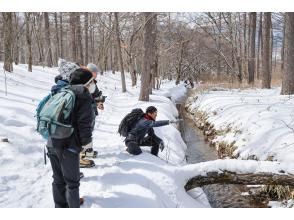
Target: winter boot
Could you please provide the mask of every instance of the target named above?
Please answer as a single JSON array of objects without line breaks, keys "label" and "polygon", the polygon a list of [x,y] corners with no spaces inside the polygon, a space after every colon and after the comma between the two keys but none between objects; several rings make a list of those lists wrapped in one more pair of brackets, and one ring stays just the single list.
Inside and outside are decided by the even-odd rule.
[{"label": "winter boot", "polygon": [[96,158],[98,154],[98,152],[93,150],[93,148],[88,148],[90,149],[86,149],[86,150],[81,152],[81,155],[84,157]]},{"label": "winter boot", "polygon": [[94,167],[95,165],[94,161],[92,160],[85,159],[85,157],[81,155],[80,156],[80,168],[87,168]]}]

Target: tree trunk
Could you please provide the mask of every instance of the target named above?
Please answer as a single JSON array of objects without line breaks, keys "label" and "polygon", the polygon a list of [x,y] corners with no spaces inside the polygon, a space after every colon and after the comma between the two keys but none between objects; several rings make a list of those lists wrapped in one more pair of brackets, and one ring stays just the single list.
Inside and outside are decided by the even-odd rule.
[{"label": "tree trunk", "polygon": [[194,188],[212,184],[232,184],[253,185],[277,185],[290,186],[294,186],[294,175],[287,175],[268,173],[258,173],[240,174],[234,173],[226,170],[221,172],[210,172],[205,176],[197,176],[192,178],[186,183],[185,187],[186,191],[190,190]]},{"label": "tree trunk", "polygon": [[116,12],[114,13],[115,17],[115,25],[116,31],[117,47],[117,51],[120,64],[121,72],[122,91],[122,92],[126,92],[126,84],[125,80],[124,69],[122,55],[120,38],[119,25],[118,16],[118,12]]},{"label": "tree trunk", "polygon": [[52,67],[53,65],[52,53],[51,46],[50,36],[50,32],[49,17],[48,12],[44,12],[44,25],[45,23],[44,27],[45,39],[47,49],[46,56],[47,60],[46,58],[47,65],[48,67]]},{"label": "tree trunk", "polygon": [[3,67],[5,71],[12,72],[13,72],[13,67],[12,48],[12,42],[13,34],[12,17],[12,13],[10,12],[3,12],[2,15],[3,15],[4,25],[4,67]]},{"label": "tree trunk", "polygon": [[76,15],[75,20],[76,18],[76,37],[77,53],[77,62],[81,64],[83,64],[84,58],[83,60],[83,55],[82,38],[81,24],[80,19],[80,15],[77,11]]},{"label": "tree trunk", "polygon": [[178,85],[180,81],[182,76],[181,77],[182,73],[182,64],[183,56],[184,48],[184,44],[185,43],[181,42],[180,52],[180,56],[179,60],[178,65],[176,68],[177,76],[175,84]]},{"label": "tree trunk", "polygon": [[71,14],[70,12],[70,32],[71,48],[71,58],[75,63],[77,59],[77,53],[76,36],[76,15],[73,11]]},{"label": "tree trunk", "polygon": [[294,57],[294,13],[292,12],[288,12],[285,16],[285,58],[283,74],[282,79],[282,89],[281,94],[284,95],[289,95],[294,94],[294,61],[293,63]]},{"label": "tree trunk", "polygon": [[43,60],[44,56],[43,49],[42,40],[42,36],[41,36],[43,32],[42,23],[42,15],[38,14],[35,14],[33,17],[33,21],[31,27],[33,32],[35,36],[36,42],[38,49],[38,53],[39,57],[38,60],[38,64],[40,64],[44,65]]},{"label": "tree trunk", "polygon": [[[222,21],[222,17],[220,12],[219,14],[219,29],[218,27],[219,32],[217,41],[217,45],[218,51],[221,51],[221,37]],[[221,56],[219,53],[217,56],[217,78],[218,82],[220,80],[221,70]]]},{"label": "tree trunk", "polygon": [[270,68],[271,62],[271,49],[270,51],[271,45],[271,38],[270,40],[271,32],[271,13],[269,12],[265,12],[267,13],[264,13],[263,32],[263,48],[262,67],[262,88],[268,88],[268,90],[271,86],[271,77],[270,73],[271,67]]},{"label": "tree trunk", "polygon": [[[228,25],[230,35],[231,47],[231,53],[232,69],[232,80],[233,80],[236,70],[236,64],[235,59],[236,61],[236,56],[237,54],[235,53],[233,31],[232,14],[231,12],[228,13],[228,17],[229,27]],[[239,76],[238,78],[240,79]]]},{"label": "tree trunk", "polygon": [[27,13],[25,13],[26,30],[26,34],[27,50],[27,57],[28,57],[26,62],[28,63],[28,71],[31,72],[32,72],[32,36],[31,32],[32,33],[30,25],[31,21],[31,13],[29,12]]},{"label": "tree trunk", "polygon": [[271,56],[270,63],[270,76],[272,76],[273,68],[273,58],[272,60],[273,54],[274,43],[273,30],[272,24],[271,22],[270,35],[270,43],[271,41],[270,46],[270,58]]},{"label": "tree trunk", "polygon": [[154,46],[153,46],[155,42],[152,41],[153,38],[151,33],[155,30],[156,26],[156,22],[153,21],[156,19],[156,14],[151,12],[145,12],[143,13],[144,17],[144,25],[145,23],[143,37],[144,35],[143,42],[143,58],[142,67],[141,80],[141,84],[139,100],[142,101],[149,101],[150,85],[152,80],[151,75],[151,66],[153,58],[152,55],[153,50]]},{"label": "tree trunk", "polygon": [[152,24],[153,28],[151,34],[150,32],[152,44],[150,45],[152,50],[151,53],[151,79],[149,89],[149,94],[152,94],[152,88],[155,88],[155,81],[158,74],[157,72],[158,70],[158,61],[157,46],[156,42],[157,34],[157,14],[155,13],[152,18]]},{"label": "tree trunk", "polygon": [[61,58],[64,58],[64,54],[63,39],[63,21],[62,17],[63,13],[61,11],[59,15],[60,27],[59,33],[60,35],[60,54]]},{"label": "tree trunk", "polygon": [[250,22],[250,32],[249,47],[250,45],[249,52],[248,69],[248,84],[254,84],[255,66],[255,50],[256,26],[256,12],[250,12],[249,16]]},{"label": "tree trunk", "polygon": [[85,12],[84,15],[84,24],[85,28],[84,26],[85,32],[85,59],[84,64],[87,65],[88,63],[89,58],[88,54],[89,50],[88,52],[89,48],[88,37],[88,30],[89,26],[88,23],[89,17],[87,12]]},{"label": "tree trunk", "polygon": [[248,49],[247,32],[247,14],[246,11],[243,15],[244,29],[244,37],[243,35],[244,41],[244,60],[243,64],[244,68],[243,67],[244,71],[244,77],[247,78],[248,74]]},{"label": "tree trunk", "polygon": [[90,28],[91,26],[90,33],[90,49],[91,53],[90,58],[90,62],[94,62],[96,58],[95,55],[95,38],[93,24],[94,26],[93,19],[93,14],[90,14]]},{"label": "tree trunk", "polygon": [[285,15],[284,17],[284,21],[283,30],[283,38],[282,42],[281,55],[281,69],[283,72],[284,66],[284,56],[285,52],[284,54],[285,50],[285,31],[286,23],[285,25],[286,19]]},{"label": "tree trunk", "polygon": [[60,56],[60,46],[59,42],[60,44],[59,36],[58,21],[57,14],[55,11],[54,13],[55,29],[56,44],[55,48],[56,50],[55,57],[55,61],[58,61],[58,59]]},{"label": "tree trunk", "polygon": [[258,46],[257,50],[258,48],[257,57],[257,65],[256,72],[257,78],[259,81],[260,77],[260,59],[261,55],[260,55],[262,44],[262,12],[260,12],[259,19],[259,24],[258,39],[258,43],[257,48]]},{"label": "tree trunk", "polygon": [[18,15],[17,17],[16,13],[14,13],[15,27],[15,32],[16,36],[14,36],[14,38],[16,41],[14,45],[15,45],[14,56],[14,61],[15,65],[18,65],[19,63],[19,55],[20,35],[18,32],[19,32],[19,26]]}]

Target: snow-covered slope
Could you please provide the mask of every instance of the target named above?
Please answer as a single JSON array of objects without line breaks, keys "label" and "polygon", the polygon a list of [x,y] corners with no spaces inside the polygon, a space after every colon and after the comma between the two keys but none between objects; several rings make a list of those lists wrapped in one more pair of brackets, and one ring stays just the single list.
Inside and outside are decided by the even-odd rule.
[{"label": "snow-covered slope", "polygon": [[286,96],[280,95],[280,88],[272,89],[256,89],[238,90],[216,91],[211,91],[198,95],[197,101],[190,100],[190,111],[200,111],[208,113],[208,121],[213,124],[215,129],[221,131],[227,132],[220,132],[214,141],[231,143],[234,142],[237,148],[234,154],[238,154],[241,158],[246,159],[251,157],[261,160],[275,160],[287,162],[293,162],[294,154],[294,101],[293,96]]},{"label": "snow-covered slope", "polygon": [[[105,105],[105,109],[96,119],[96,124],[94,134],[94,148],[100,153],[95,160],[96,167],[88,169],[81,169],[86,176],[81,180],[80,193],[85,199],[84,207],[210,207],[202,190],[198,188],[190,191],[188,195],[183,188],[188,179],[196,175],[204,175],[210,171],[221,172],[225,169],[235,172],[272,172],[279,173],[280,169],[287,173],[294,174],[293,163],[278,163],[232,160],[220,160],[190,165],[186,165],[185,158],[186,145],[183,141],[179,132],[173,125],[158,128],[154,131],[164,140],[167,146],[164,151],[159,153],[159,158],[152,156],[148,147],[143,149],[144,153],[137,156],[132,156],[126,152],[122,137],[117,134],[118,125],[123,116],[135,107],[145,108],[150,105],[158,107],[158,119],[174,119],[179,115],[172,101],[177,102],[181,101],[186,91],[183,85],[175,86],[173,82],[163,82],[161,91],[154,91],[150,102],[138,102],[139,87],[131,88],[129,75],[127,73],[127,93],[121,93],[120,73],[108,73],[102,76],[98,76],[98,84],[103,93],[108,96]],[[56,68],[46,68],[34,66],[32,74],[26,71],[26,65],[14,66],[14,73],[7,73],[7,96],[5,92],[5,75],[0,70],[0,140],[7,137],[9,142],[0,141],[0,207],[54,207],[51,190],[52,174],[50,164],[44,165],[43,150],[45,142],[35,131],[36,121],[34,117],[37,104],[49,91],[54,81],[54,77],[57,73]]]},{"label": "snow-covered slope", "polygon": [[[108,73],[102,76],[98,76],[98,87],[108,96],[105,105],[105,109],[96,119],[96,124],[94,134],[94,146],[100,155],[95,159],[96,167],[89,169],[81,169],[86,176],[81,180],[80,194],[86,198],[84,207],[175,207],[180,205],[184,207],[194,207],[201,206],[201,202],[197,203],[184,193],[184,200],[176,195],[178,188],[176,177],[170,168],[185,164],[185,152],[186,146],[182,140],[179,131],[171,125],[155,129],[157,134],[168,144],[164,151],[159,154],[160,159],[149,154],[150,148],[144,148],[144,154],[137,156],[129,155],[125,150],[123,139],[117,133],[118,125],[123,116],[135,107],[145,108],[150,105],[155,105],[158,109],[158,119],[174,119],[178,114],[174,104],[165,96],[178,98],[184,92],[183,85],[178,86],[178,91],[174,86],[174,82],[167,82],[162,85],[163,89],[152,95],[150,103],[138,102],[139,87],[131,89],[129,76],[127,79],[127,93],[121,93],[120,73]],[[51,193],[52,171],[49,163],[44,167],[43,150],[45,142],[35,131],[36,121],[34,117],[36,106],[43,97],[48,94],[53,83],[54,76],[58,74],[56,68],[46,68],[34,66],[32,74],[26,71],[27,65],[14,66],[14,73],[7,73],[7,97],[5,93],[5,75],[0,70],[0,138],[7,137],[9,142],[0,142],[0,207],[54,207]]]}]

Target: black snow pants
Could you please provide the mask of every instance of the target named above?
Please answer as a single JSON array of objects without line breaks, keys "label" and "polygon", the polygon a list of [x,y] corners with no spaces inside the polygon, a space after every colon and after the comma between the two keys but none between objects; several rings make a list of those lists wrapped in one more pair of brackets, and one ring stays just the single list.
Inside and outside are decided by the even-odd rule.
[{"label": "black snow pants", "polygon": [[159,145],[162,141],[161,139],[156,136],[147,136],[147,137],[143,139],[143,140],[139,145],[138,142],[131,140],[126,140],[127,151],[131,154],[136,155],[138,155],[142,153],[140,146],[151,146],[151,154],[158,156],[159,149]]},{"label": "black snow pants", "polygon": [[47,147],[48,151],[48,156],[50,160],[53,172],[53,181],[52,185],[53,197],[55,205],[55,208],[80,208],[79,193],[80,178],[79,157],[79,153],[73,150],[72,152],[70,148],[62,149],[50,147]]}]

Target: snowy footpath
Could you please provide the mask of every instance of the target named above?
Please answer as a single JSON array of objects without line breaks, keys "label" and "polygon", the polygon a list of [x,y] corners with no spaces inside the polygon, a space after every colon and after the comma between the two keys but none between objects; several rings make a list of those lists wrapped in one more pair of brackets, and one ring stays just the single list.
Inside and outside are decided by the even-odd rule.
[{"label": "snowy footpath", "polygon": [[[81,181],[80,190],[80,195],[85,198],[85,204],[81,207],[123,207],[168,207],[172,208],[181,207],[210,207],[202,190],[198,188],[186,193],[184,186],[189,178],[198,175],[206,175],[206,172],[228,170],[241,173],[252,172],[271,172],[278,173],[282,170],[286,173],[294,174],[294,165],[289,163],[233,160],[217,160],[191,165],[187,165],[185,161],[186,146],[181,137],[180,133],[174,125],[170,125],[155,129],[156,134],[163,139],[167,146],[163,151],[159,153],[159,158],[152,156],[148,147],[143,148],[143,154],[134,157],[126,152],[123,140],[117,133],[118,125],[123,117],[135,107],[145,108],[150,105],[158,107],[158,120],[169,119],[174,119],[179,115],[173,102],[183,97],[186,91],[183,85],[175,86],[173,82],[164,82],[161,89],[152,95],[150,102],[138,102],[139,87],[132,88],[129,76],[127,74],[127,93],[121,93],[120,74],[107,73],[98,77],[98,86],[107,97],[104,111],[100,111],[96,121],[95,130],[93,134],[94,147],[98,152],[98,157],[94,159],[96,167],[81,170],[85,176]],[[46,142],[35,132],[36,119],[34,118],[36,106],[43,97],[47,95],[54,81],[54,77],[58,74],[56,68],[45,68],[34,65],[32,74],[26,71],[26,65],[14,66],[14,74],[6,73],[7,91],[7,96],[5,90],[5,76],[0,69],[0,207],[54,207],[51,190],[52,174],[49,159],[44,166],[43,148]],[[2,140],[8,137],[8,143]]]}]

